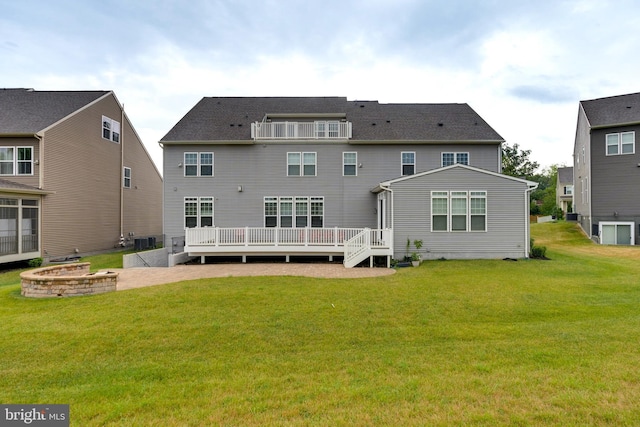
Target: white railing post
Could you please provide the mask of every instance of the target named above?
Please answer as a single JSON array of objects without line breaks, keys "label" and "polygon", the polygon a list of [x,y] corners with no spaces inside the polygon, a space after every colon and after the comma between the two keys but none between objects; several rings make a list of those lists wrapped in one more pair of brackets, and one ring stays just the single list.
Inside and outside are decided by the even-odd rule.
[{"label": "white railing post", "polygon": [[244,240],[244,244],[245,246],[249,246],[249,227],[245,227]]}]

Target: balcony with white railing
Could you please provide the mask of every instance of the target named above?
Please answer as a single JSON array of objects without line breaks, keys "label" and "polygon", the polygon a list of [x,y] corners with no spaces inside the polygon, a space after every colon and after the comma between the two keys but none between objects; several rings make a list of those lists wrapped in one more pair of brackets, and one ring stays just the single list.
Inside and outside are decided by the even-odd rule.
[{"label": "balcony with white railing", "polygon": [[279,140],[302,139],[308,140],[312,139],[323,140],[339,140],[350,139],[352,135],[352,126],[351,122],[343,121],[323,121],[301,122],[286,121],[282,122],[256,122],[251,124],[251,135],[254,140]]},{"label": "balcony with white railing", "polygon": [[351,253],[373,255],[392,255],[392,233],[390,229],[347,228],[307,228],[245,227],[235,228],[205,227],[203,228],[186,228],[185,233],[185,244],[184,251],[192,256],[239,255],[329,255],[347,256],[347,252]]}]

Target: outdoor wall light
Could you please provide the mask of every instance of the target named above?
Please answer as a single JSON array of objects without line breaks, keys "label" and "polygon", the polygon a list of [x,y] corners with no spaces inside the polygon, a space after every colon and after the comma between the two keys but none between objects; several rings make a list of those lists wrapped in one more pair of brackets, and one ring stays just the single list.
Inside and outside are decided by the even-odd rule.
[{"label": "outdoor wall light", "polygon": [[181,163],[182,162],[178,163],[178,167],[180,168],[184,165]]},{"label": "outdoor wall light", "polygon": [[241,186],[240,184],[237,188],[238,193],[239,192],[242,192],[243,190],[242,184]]}]

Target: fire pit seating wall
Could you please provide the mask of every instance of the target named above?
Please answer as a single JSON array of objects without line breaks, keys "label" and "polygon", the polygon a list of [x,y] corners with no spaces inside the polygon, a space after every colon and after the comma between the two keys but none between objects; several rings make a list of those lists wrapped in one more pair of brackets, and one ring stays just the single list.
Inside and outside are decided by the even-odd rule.
[{"label": "fire pit seating wall", "polygon": [[58,297],[96,294],[115,291],[117,284],[118,272],[90,272],[90,262],[83,263],[65,264],[48,266],[21,273],[21,295],[28,297]]}]

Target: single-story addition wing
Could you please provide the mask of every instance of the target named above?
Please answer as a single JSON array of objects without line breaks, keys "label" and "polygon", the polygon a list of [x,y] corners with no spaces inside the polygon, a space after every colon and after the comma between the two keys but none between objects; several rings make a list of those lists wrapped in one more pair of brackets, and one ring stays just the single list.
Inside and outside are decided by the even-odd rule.
[{"label": "single-story addition wing", "polygon": [[[525,258],[529,256],[530,235],[529,224],[529,193],[537,187],[537,183],[461,164],[448,166],[383,182],[371,191],[378,194],[378,209],[385,225],[393,231],[393,257],[398,260],[417,252],[422,259],[480,259]],[[421,240],[423,245],[418,251],[414,244],[414,240]]]}]

